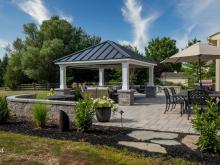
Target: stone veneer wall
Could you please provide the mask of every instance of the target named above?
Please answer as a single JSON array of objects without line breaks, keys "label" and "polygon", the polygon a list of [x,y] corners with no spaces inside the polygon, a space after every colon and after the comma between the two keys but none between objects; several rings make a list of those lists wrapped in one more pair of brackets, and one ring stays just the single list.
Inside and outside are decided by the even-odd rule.
[{"label": "stone veneer wall", "polygon": [[134,91],[132,90],[119,90],[117,91],[118,95],[118,104],[122,106],[129,106],[134,104]]},{"label": "stone veneer wall", "polygon": [[15,117],[20,119],[29,121],[32,120],[31,109],[32,105],[35,104],[44,104],[48,106],[49,108],[48,116],[48,120],[49,122],[58,123],[59,119],[59,111],[61,110],[65,112],[66,112],[70,119],[70,121],[73,121],[74,117],[74,108],[75,102],[69,101],[62,101],[48,100],[44,100],[36,99],[36,95],[34,94],[27,94],[23,95],[11,96],[7,97],[8,108],[11,110],[11,115]]}]

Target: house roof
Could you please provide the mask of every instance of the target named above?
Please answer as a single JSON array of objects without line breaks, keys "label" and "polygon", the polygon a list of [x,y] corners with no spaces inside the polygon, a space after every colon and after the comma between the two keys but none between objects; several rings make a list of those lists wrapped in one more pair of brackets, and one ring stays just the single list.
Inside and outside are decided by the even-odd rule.
[{"label": "house roof", "polygon": [[77,62],[81,61],[84,62],[89,61],[87,62],[94,61],[101,61],[105,60],[106,61],[110,60],[125,59],[131,59],[149,63],[154,65],[156,64],[154,61],[150,60],[145,57],[126,48],[112,41],[108,41],[110,40],[103,42],[94,46],[92,46],[72,54],[65,56],[54,61],[57,64],[66,63]]},{"label": "house roof", "polygon": [[213,34],[208,37],[209,38],[210,38],[216,35],[220,34],[220,32],[217,32]]},{"label": "house roof", "polygon": [[170,78],[179,79],[180,77],[180,79],[184,78],[183,73],[181,72],[164,72],[161,74],[161,78]]}]

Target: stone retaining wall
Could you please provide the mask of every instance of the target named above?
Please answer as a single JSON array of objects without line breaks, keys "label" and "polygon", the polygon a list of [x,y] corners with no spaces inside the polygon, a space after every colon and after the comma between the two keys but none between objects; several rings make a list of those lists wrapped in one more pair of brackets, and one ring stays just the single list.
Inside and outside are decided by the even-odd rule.
[{"label": "stone retaining wall", "polygon": [[69,101],[62,101],[48,100],[44,100],[36,99],[36,95],[34,94],[27,94],[23,95],[11,96],[7,97],[8,108],[11,110],[11,115],[23,120],[28,120],[28,121],[32,120],[31,108],[33,104],[44,104],[48,106],[49,108],[48,116],[48,120],[49,122],[58,123],[59,117],[59,111],[61,110],[65,112],[66,112],[70,119],[70,121],[73,121],[74,115],[74,108],[75,102]]}]

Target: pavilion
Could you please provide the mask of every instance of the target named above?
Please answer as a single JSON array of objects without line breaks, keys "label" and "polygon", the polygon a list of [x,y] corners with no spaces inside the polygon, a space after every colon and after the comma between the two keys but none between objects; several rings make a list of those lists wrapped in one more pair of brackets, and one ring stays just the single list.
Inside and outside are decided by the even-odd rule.
[{"label": "pavilion", "polygon": [[101,43],[94,46],[89,47],[80,51],[63,57],[54,61],[60,68],[60,87],[59,91],[67,91],[66,78],[66,68],[68,67],[94,69],[94,68],[99,70],[99,86],[104,86],[104,69],[109,69],[113,68],[122,67],[122,89],[118,91],[119,95],[119,99],[124,100],[122,104],[128,105],[132,104],[133,91],[129,89],[129,68],[137,68],[144,67],[149,68],[149,78],[148,87],[154,87],[154,66],[156,66],[156,63],[148,59],[143,56],[128,49],[112,41],[106,41]]}]

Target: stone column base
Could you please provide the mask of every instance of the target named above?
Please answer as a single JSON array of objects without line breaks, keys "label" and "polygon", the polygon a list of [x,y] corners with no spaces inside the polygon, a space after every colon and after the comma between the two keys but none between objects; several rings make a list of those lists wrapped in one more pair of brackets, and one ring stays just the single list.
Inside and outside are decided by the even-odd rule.
[{"label": "stone column base", "polygon": [[59,88],[55,89],[56,96],[57,95],[70,95],[71,94],[71,90],[69,88],[65,89],[62,89]]},{"label": "stone column base", "polygon": [[123,106],[127,106],[135,104],[134,103],[134,91],[132,90],[119,90],[117,91],[118,95],[118,104]]},{"label": "stone column base", "polygon": [[151,98],[156,97],[156,86],[147,86],[146,89],[145,93],[147,98]]}]

